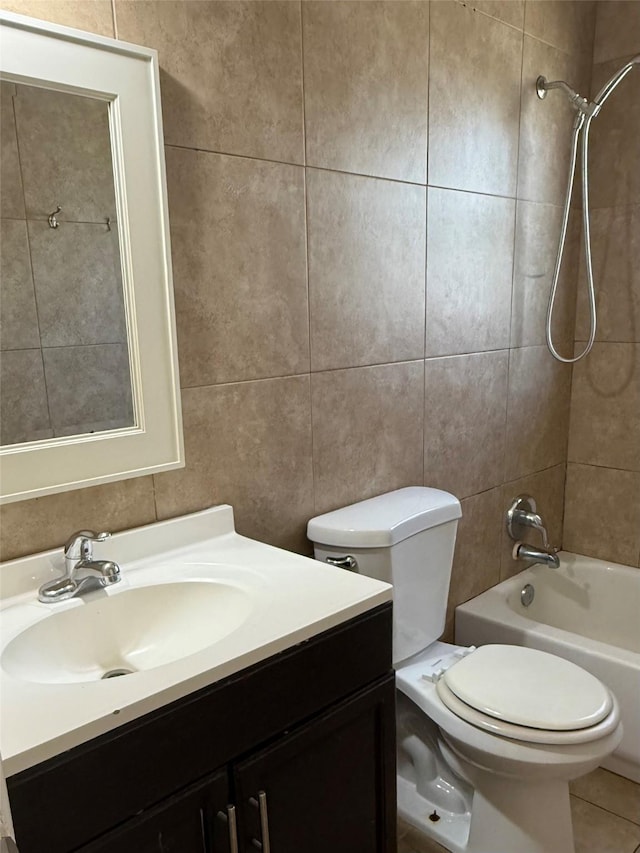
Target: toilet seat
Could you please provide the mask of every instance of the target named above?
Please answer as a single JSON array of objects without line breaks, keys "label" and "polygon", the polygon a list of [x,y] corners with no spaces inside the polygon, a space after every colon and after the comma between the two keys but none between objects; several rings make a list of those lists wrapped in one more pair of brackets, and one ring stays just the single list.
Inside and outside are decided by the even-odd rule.
[{"label": "toilet seat", "polygon": [[608,734],[617,726],[618,720],[612,712],[613,702],[610,692],[597,678],[569,661],[534,649],[496,644],[481,647],[453,664],[441,675],[436,684],[438,696],[446,707],[466,722],[499,736],[532,743],[549,744],[583,743]]},{"label": "toilet seat", "polygon": [[566,745],[587,743],[610,734],[619,724],[619,714],[609,713],[602,721],[591,727],[573,730],[547,730],[520,725],[500,720],[485,714],[465,704],[447,686],[441,679],[436,686],[436,691],[443,704],[460,719],[494,735],[528,743],[552,745]]}]

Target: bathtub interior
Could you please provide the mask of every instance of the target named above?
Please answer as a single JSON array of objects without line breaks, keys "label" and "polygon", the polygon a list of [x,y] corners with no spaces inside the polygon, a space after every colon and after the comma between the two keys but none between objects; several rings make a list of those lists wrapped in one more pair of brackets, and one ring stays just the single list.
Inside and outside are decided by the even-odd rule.
[{"label": "bathtub interior", "polygon": [[[559,571],[540,566],[521,573],[522,583],[508,588],[506,598],[509,607],[517,614],[527,619],[633,652],[640,653],[640,572],[635,568],[592,560],[563,552]],[[533,589],[533,601],[526,607],[521,600],[521,591],[527,582]]]}]

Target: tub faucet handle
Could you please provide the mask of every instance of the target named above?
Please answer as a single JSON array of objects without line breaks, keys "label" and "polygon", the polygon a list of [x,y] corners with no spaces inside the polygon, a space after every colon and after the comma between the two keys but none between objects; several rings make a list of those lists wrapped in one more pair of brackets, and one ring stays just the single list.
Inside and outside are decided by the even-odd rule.
[{"label": "tub faucet handle", "polygon": [[541,534],[544,548],[551,549],[547,530],[541,515],[537,511],[535,499],[528,495],[519,495],[512,503],[507,512],[507,529],[510,536],[515,542],[525,539],[525,528],[535,529]]},{"label": "tub faucet handle", "polygon": [[549,544],[548,533],[541,516],[534,512],[530,512],[523,510],[516,510],[514,513],[514,521],[519,524],[536,530],[540,532],[542,537],[544,548],[550,548]]}]

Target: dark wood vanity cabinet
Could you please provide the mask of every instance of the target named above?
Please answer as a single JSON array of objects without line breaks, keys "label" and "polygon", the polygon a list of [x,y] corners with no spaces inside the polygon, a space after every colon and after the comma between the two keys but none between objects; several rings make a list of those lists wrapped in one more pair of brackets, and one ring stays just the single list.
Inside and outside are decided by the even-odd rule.
[{"label": "dark wood vanity cabinet", "polygon": [[238,853],[271,849],[271,853],[395,853],[395,694],[391,658],[391,606],[385,605],[174,703],[7,780],[20,853],[235,853],[229,823],[236,820]]},{"label": "dark wood vanity cabinet", "polygon": [[[254,841],[263,844],[262,810],[268,819],[269,845],[272,853],[299,853],[385,853],[396,849],[385,835],[395,835],[395,798],[391,791],[396,779],[387,779],[388,765],[395,766],[393,758],[385,752],[393,743],[394,709],[394,680],[392,675],[371,689],[359,692],[354,698],[233,767],[233,786],[239,809],[240,850],[247,852],[259,849]],[[393,802],[393,814],[384,811]],[[264,798],[264,806],[259,802],[260,791]]]},{"label": "dark wood vanity cabinet", "polygon": [[124,822],[121,826],[79,849],[84,853],[205,853],[229,850],[227,827],[217,814],[226,814],[228,798],[227,772],[223,770],[216,774],[163,801],[159,804]]}]

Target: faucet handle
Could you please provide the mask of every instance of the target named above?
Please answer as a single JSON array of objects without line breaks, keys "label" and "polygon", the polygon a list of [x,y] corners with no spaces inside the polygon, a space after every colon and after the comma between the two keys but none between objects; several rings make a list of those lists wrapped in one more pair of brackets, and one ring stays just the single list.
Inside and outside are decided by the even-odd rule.
[{"label": "faucet handle", "polygon": [[542,536],[544,548],[549,548],[548,534],[542,518],[537,511],[537,506],[534,498],[528,495],[520,495],[513,501],[506,514],[507,529],[510,536],[514,541],[520,541],[524,539],[526,534],[526,528],[531,528],[539,531]]},{"label": "faucet handle", "polygon": [[516,509],[513,511],[511,524],[517,524],[537,530],[541,533],[544,547],[549,549],[550,545],[547,530],[540,515],[535,512],[527,511],[523,509]]},{"label": "faucet handle", "polygon": [[74,560],[91,559],[92,555],[92,542],[101,542],[112,536],[108,531],[97,533],[91,530],[81,530],[75,532],[67,541],[64,548],[64,554],[67,559]]}]

